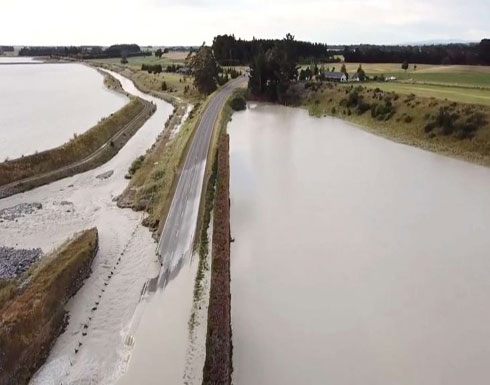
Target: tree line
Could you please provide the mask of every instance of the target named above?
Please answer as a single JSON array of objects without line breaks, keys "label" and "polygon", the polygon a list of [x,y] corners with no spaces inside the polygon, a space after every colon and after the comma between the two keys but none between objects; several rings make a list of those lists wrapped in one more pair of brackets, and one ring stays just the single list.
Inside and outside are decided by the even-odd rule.
[{"label": "tree line", "polygon": [[287,34],[285,38],[281,40],[276,40],[272,47],[259,45],[257,54],[252,58],[250,63],[249,90],[253,96],[274,101],[284,102],[287,92],[292,81],[298,79],[298,45],[291,34]]},{"label": "tree line", "polygon": [[145,52],[136,44],[117,44],[104,49],[98,46],[94,47],[66,46],[48,46],[42,47],[38,46],[34,47],[24,47],[20,49],[19,56],[54,56],[71,57],[79,59],[118,58],[116,57],[121,57],[125,58],[135,56],[144,56],[151,55],[151,52]]},{"label": "tree line", "polygon": [[[281,40],[275,39],[254,39],[250,41],[239,39],[237,40],[234,35],[219,35],[214,38],[212,47],[215,57],[219,64],[224,66],[237,65],[247,65],[251,63],[254,57],[258,54],[260,50],[267,51],[271,49],[281,42]],[[332,60],[332,54],[328,52],[327,44],[315,43],[294,40],[291,44],[295,51],[299,61],[304,62],[319,61],[326,62]]]},{"label": "tree line", "polygon": [[387,46],[363,45],[356,47],[345,47],[343,53],[345,62],[382,63],[402,63],[406,62],[423,64],[446,65],[452,64],[467,65],[490,65],[490,39],[484,39],[478,44],[458,44],[436,45],[414,46]]}]

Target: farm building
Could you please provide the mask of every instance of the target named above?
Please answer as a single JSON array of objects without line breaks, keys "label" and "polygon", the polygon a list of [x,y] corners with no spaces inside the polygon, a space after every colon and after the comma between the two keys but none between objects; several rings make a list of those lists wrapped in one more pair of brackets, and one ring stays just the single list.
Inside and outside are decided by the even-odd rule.
[{"label": "farm building", "polygon": [[323,75],[324,79],[328,81],[346,82],[347,81],[347,77],[345,73],[339,72],[324,72]]}]

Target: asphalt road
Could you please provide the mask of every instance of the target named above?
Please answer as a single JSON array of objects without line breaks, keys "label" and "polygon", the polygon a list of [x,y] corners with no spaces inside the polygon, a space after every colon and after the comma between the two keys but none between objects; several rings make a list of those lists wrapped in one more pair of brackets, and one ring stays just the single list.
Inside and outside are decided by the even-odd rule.
[{"label": "asphalt road", "polygon": [[203,114],[194,136],[185,161],[164,227],[158,245],[157,250],[162,266],[158,279],[158,287],[165,287],[169,280],[178,273],[186,256],[191,256],[198,216],[200,200],[203,184],[207,158],[214,125],[223,106],[230,94],[245,80],[243,76],[230,82],[218,92],[210,102]]}]

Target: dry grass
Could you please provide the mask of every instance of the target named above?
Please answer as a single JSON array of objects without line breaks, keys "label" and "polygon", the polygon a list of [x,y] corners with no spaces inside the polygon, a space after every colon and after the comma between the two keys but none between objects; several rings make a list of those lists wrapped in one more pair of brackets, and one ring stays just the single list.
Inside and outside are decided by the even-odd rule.
[{"label": "dry grass", "polygon": [[2,355],[0,359],[0,384],[24,384],[43,362],[49,352],[51,346],[63,328],[66,320],[64,306],[70,297],[74,295],[90,272],[90,266],[98,247],[98,238],[97,229],[93,228],[77,234],[63,245],[43,258],[40,263],[31,268],[28,279],[21,285],[17,282],[14,295],[10,299],[0,310],[0,346],[2,346]]},{"label": "dry grass", "polygon": [[[167,73],[163,72],[159,74],[151,74],[146,71],[143,71],[139,70],[133,71],[131,78],[143,92],[155,94],[162,97],[169,95],[192,102],[202,101],[205,98],[193,87],[193,77],[174,73]],[[167,90],[164,90],[164,82],[166,85]]]},{"label": "dry grass", "polygon": [[184,61],[187,57],[189,53],[189,51],[171,51],[163,55],[163,57],[173,61],[180,62],[184,62]]},{"label": "dry grass", "polygon": [[98,149],[127,124],[144,109],[145,105],[140,99],[132,99],[128,104],[118,111],[103,119],[95,126],[91,128],[82,135],[76,136],[67,143],[56,148],[31,155],[6,162],[0,164],[0,186],[29,177],[55,170],[83,159],[90,155]]}]

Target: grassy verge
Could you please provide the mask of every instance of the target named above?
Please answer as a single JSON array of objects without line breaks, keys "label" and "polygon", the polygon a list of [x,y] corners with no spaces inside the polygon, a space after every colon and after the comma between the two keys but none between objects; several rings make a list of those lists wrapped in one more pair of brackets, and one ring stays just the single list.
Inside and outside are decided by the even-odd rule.
[{"label": "grassy verge", "polygon": [[356,87],[330,83],[324,84],[296,84],[296,93],[300,95],[298,104],[307,108],[312,115],[319,116],[331,115],[348,120],[371,132],[399,142],[420,147],[424,149],[490,166],[490,109],[484,106],[464,104],[433,98],[387,92],[378,88]]},{"label": "grassy verge", "polygon": [[84,279],[91,273],[91,264],[98,248],[98,230],[94,228],[77,234],[60,247],[44,257],[37,265],[33,266],[23,279],[9,281],[0,285],[0,344],[2,348],[0,352],[0,384],[26,384],[35,371],[40,367],[46,358],[52,345],[67,323],[67,314],[64,307],[67,302],[78,290],[82,286]]},{"label": "grassy verge", "polygon": [[203,384],[231,384],[232,362],[231,307],[230,276],[230,217],[229,194],[229,138],[227,134],[223,134],[220,138],[218,150],[217,182],[216,197],[214,212],[212,256],[211,283],[208,316],[206,347],[206,358],[203,373]]},{"label": "grassy verge", "polygon": [[[136,210],[146,210],[148,214],[143,223],[154,230],[159,230],[164,224],[178,179],[178,175],[183,163],[195,129],[206,106],[202,104],[196,104],[185,122],[181,122],[187,104],[182,104],[177,106],[173,116],[167,121],[167,127],[152,147],[147,152],[144,159],[139,167],[134,173],[129,184],[118,200],[119,207],[131,207]],[[181,124],[178,132],[172,137],[171,133]]]},{"label": "grassy verge", "polygon": [[99,149],[118,133],[132,123],[139,115],[144,113],[145,109],[148,111],[136,129],[124,133],[119,139],[117,143],[111,141],[107,147],[110,153],[109,158],[117,153],[117,150],[122,147],[143,123],[150,114],[151,109],[146,102],[138,98],[133,98],[128,104],[118,111],[110,116],[101,120],[97,125],[93,127],[83,134],[76,136],[67,143],[56,148],[2,163],[0,165],[0,186],[31,177],[56,170],[76,162],[78,162],[89,156]]}]

